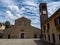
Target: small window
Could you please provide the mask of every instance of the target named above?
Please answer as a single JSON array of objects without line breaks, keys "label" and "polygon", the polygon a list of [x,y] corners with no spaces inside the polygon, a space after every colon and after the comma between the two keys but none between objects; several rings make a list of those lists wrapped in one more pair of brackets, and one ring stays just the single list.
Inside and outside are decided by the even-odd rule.
[{"label": "small window", "polygon": [[60,16],[54,19],[55,26],[56,26],[60,25]]}]

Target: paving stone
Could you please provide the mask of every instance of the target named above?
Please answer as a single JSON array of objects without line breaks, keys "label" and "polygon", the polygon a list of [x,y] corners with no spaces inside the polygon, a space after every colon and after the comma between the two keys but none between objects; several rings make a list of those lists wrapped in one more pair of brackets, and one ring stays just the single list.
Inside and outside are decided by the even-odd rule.
[{"label": "paving stone", "polygon": [[0,39],[0,45],[54,45],[54,44],[46,42],[47,41],[43,41],[39,39]]}]

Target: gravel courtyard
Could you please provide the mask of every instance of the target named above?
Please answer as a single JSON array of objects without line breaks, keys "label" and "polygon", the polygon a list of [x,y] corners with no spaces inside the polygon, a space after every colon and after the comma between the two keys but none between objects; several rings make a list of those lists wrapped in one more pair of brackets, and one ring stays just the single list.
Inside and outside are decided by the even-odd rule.
[{"label": "gravel courtyard", "polygon": [[44,41],[42,41],[39,39],[0,39],[0,45],[53,45],[55,44],[51,44]]}]

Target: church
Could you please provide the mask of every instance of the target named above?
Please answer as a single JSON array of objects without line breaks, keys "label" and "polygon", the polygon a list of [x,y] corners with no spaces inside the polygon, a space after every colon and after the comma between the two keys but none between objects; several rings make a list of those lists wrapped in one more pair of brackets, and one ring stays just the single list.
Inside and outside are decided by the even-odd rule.
[{"label": "church", "polygon": [[8,28],[4,30],[3,31],[3,38],[6,39],[23,39],[26,38],[24,39],[29,38],[40,38],[40,29],[39,29],[35,27],[31,26],[31,20],[27,18],[23,17],[20,18],[16,20],[15,21],[15,25],[12,25]]}]

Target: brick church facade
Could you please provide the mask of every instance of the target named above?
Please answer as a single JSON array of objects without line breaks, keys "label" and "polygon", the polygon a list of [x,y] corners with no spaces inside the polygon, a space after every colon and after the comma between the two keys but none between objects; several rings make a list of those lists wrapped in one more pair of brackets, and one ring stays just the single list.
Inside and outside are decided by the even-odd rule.
[{"label": "brick church facade", "polygon": [[9,39],[14,39],[27,38],[40,38],[40,29],[36,28],[32,26],[31,25],[31,20],[28,19],[24,17],[22,17],[16,20],[15,21],[15,25],[13,25],[3,31],[3,38],[7,39],[11,38]]}]

